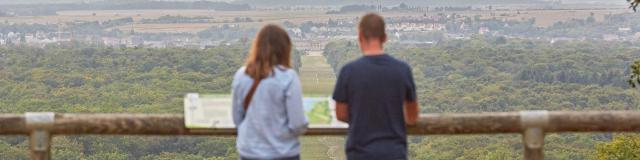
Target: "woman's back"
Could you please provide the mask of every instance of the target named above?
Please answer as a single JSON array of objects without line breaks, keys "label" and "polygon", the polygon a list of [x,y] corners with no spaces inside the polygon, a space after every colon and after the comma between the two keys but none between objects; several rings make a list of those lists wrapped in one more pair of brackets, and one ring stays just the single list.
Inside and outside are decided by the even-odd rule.
[{"label": "woman's back", "polygon": [[243,108],[243,103],[254,82],[253,78],[247,75],[244,67],[238,70],[234,77],[232,85],[233,101],[233,110],[234,122],[238,129],[238,133],[237,148],[241,156],[246,158],[267,159],[273,159],[297,156],[300,150],[300,144],[297,137],[304,133],[308,125],[308,121],[304,115],[304,111],[302,105],[302,94],[300,82],[295,71],[282,66],[278,66],[273,68],[272,74],[261,80],[252,98],[246,113]]}]

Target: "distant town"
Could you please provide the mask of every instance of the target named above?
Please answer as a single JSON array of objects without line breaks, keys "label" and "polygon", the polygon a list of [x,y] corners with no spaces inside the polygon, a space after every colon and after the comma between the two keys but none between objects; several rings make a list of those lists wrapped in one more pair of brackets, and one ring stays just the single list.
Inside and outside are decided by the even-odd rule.
[{"label": "distant town", "polygon": [[[300,7],[258,8],[236,7],[237,11],[199,10],[205,14],[210,12],[213,16],[191,15],[178,13],[152,17],[145,17],[139,14],[128,17],[118,14],[114,17],[91,20],[80,20],[37,23],[23,23],[12,20],[23,17],[39,17],[23,10],[3,12],[4,23],[0,23],[0,45],[26,45],[44,47],[48,45],[62,45],[74,43],[81,43],[118,48],[163,48],[172,47],[204,49],[240,41],[248,41],[257,31],[258,24],[275,23],[285,26],[296,43],[296,48],[300,50],[319,50],[330,41],[342,39],[354,40],[357,32],[355,27],[359,13],[379,11],[387,15],[388,31],[391,42],[425,45],[433,45],[444,39],[468,39],[474,36],[488,36],[508,38],[532,38],[553,43],[561,41],[582,40],[624,41],[635,42],[640,38],[640,28],[636,27],[637,18],[629,15],[627,10],[604,8],[589,10],[583,8],[573,9],[556,9],[545,7],[539,8],[487,6],[412,6],[402,3],[396,6],[348,5],[336,8]],[[324,16],[301,18],[293,20],[264,17],[259,19],[242,16],[223,18],[216,17],[217,14],[248,13],[253,11],[269,11],[285,13],[302,13],[307,12],[324,13]],[[577,16],[549,20],[541,19],[535,14],[561,14],[570,13]],[[77,17],[104,17],[103,13],[84,11]],[[56,18],[62,17],[63,8],[40,16]],[[198,26],[192,30],[182,30],[186,27],[175,27],[181,24]],[[107,5],[106,9],[118,9]],[[550,4],[559,4],[562,2],[556,1]],[[626,23],[615,23],[622,21]],[[25,14],[30,16],[20,16]]]}]

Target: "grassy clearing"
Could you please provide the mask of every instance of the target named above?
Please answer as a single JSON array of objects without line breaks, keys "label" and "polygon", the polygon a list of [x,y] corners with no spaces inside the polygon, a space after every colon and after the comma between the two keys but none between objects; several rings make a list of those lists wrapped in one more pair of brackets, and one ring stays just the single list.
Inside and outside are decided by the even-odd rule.
[{"label": "grassy clearing", "polygon": [[311,55],[307,56],[302,56],[302,66],[299,74],[305,96],[306,95],[331,96],[333,90],[336,78],[334,73],[330,66],[326,61],[324,57],[320,55]]}]

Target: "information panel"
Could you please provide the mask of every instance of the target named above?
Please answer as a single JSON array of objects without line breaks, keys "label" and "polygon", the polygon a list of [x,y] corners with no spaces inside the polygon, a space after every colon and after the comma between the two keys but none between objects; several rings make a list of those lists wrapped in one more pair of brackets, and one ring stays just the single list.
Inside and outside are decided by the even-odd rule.
[{"label": "information panel", "polygon": [[[232,100],[230,95],[202,95],[195,93],[190,93],[185,96],[184,101],[185,126],[192,129],[203,128],[232,128],[236,126],[233,124],[232,109]],[[317,127],[328,128],[326,127],[339,128],[346,128],[348,124],[337,121],[335,114],[335,103],[330,97],[305,97],[303,100],[303,105],[305,113],[309,120],[311,128]]]}]

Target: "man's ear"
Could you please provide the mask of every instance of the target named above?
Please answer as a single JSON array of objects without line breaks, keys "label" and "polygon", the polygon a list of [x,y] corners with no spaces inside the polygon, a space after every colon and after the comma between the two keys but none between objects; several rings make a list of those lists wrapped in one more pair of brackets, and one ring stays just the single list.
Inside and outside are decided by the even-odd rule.
[{"label": "man's ear", "polygon": [[387,34],[386,33],[384,34],[383,35],[380,39],[382,45],[384,43],[387,41]]}]

